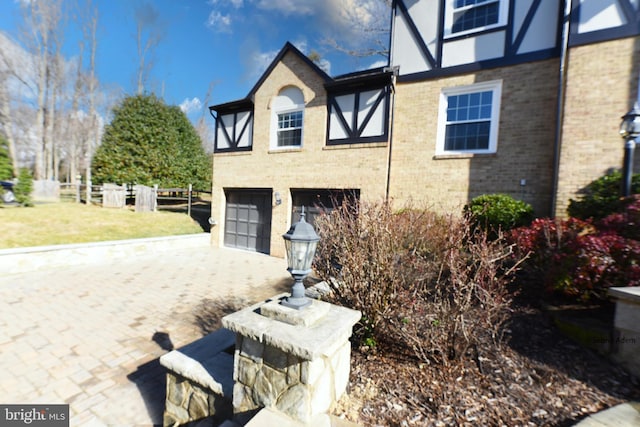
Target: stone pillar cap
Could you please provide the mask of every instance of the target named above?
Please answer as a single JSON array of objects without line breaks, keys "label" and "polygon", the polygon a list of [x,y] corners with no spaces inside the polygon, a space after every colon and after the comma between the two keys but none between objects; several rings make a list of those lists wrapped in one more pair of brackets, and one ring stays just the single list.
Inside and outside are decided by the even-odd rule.
[{"label": "stone pillar cap", "polygon": [[283,294],[256,304],[226,316],[221,320],[224,327],[240,335],[272,346],[306,360],[313,360],[321,356],[328,356],[338,346],[351,336],[353,326],[361,319],[361,313],[355,310],[315,300],[312,304],[319,304],[321,313],[326,310],[326,314],[309,325],[301,324],[294,325],[271,317],[264,316],[261,312],[261,307],[278,300],[288,294]]},{"label": "stone pillar cap", "polygon": [[636,286],[637,287],[611,287],[608,292],[610,296],[623,300],[631,301],[636,303],[640,303],[640,287]]}]

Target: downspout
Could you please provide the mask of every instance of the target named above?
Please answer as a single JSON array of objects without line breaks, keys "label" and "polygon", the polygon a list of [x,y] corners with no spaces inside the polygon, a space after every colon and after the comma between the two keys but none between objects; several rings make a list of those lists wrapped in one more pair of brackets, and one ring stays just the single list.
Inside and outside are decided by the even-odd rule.
[{"label": "downspout", "polygon": [[395,66],[390,69],[394,72],[391,77],[391,95],[390,118],[389,131],[388,152],[386,178],[385,201],[388,201],[390,196],[391,165],[392,157],[393,135],[394,122],[395,104],[395,96],[396,92],[395,88],[396,82],[396,77],[398,73],[399,67]]},{"label": "downspout", "polygon": [[393,139],[394,117],[395,110],[396,78],[399,72],[399,66],[391,66],[392,59],[391,54],[394,48],[394,40],[393,36],[394,32],[394,27],[396,8],[396,0],[393,0],[391,7],[391,15],[389,41],[389,56],[388,65],[383,71],[390,71],[393,73],[391,77],[391,96],[389,134],[387,161],[386,181],[385,192],[385,201],[389,202],[390,192],[391,168]]},{"label": "downspout", "polygon": [[[214,138],[214,143],[213,152],[211,156],[211,174],[212,172],[211,178],[212,182],[211,185],[212,203],[215,196],[213,191],[214,185],[214,170],[215,154],[217,134],[217,117],[214,113],[214,111],[210,106],[209,112],[213,119],[216,124]],[[217,221],[211,216],[208,218],[208,222],[210,225],[210,235],[213,236],[213,232],[212,228],[217,225]],[[219,233],[222,234],[218,238],[223,239],[222,233],[223,229],[221,226]],[[211,211],[209,215],[213,215],[213,211]]]},{"label": "downspout", "polygon": [[561,37],[559,76],[557,99],[556,128],[554,143],[554,155],[552,193],[550,211],[550,216],[554,218],[557,205],[557,195],[559,183],[560,161],[561,151],[565,96],[566,88],[566,73],[568,52],[571,10],[571,0],[565,0],[564,5],[563,21]]}]

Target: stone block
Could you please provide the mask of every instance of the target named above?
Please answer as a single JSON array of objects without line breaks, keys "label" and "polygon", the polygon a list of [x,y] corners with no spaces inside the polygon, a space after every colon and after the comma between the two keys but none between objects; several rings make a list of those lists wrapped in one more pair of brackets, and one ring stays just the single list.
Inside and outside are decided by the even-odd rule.
[{"label": "stone block", "polygon": [[259,312],[260,304],[258,304],[223,317],[222,322],[225,327],[244,337],[242,345],[244,350],[246,338],[250,338],[256,341],[276,347],[290,354],[306,360],[311,360],[323,355],[331,355],[351,334],[353,325],[360,319],[362,313],[347,308],[330,305],[327,315],[320,321],[308,327],[292,325],[262,316]]},{"label": "stone block", "polygon": [[234,413],[242,413],[250,411],[259,407],[253,400],[252,395],[252,389],[240,383],[235,383],[233,390],[233,407]]},{"label": "stone block", "polygon": [[[337,400],[336,395],[344,393],[348,380],[350,357],[350,346],[349,339],[353,326],[360,318],[360,312],[318,301],[317,306],[325,315],[317,316],[318,312],[301,310],[293,316],[301,319],[308,315],[310,321],[283,322],[281,316],[265,317],[264,314],[280,313],[290,309],[279,306],[277,297],[224,317],[223,325],[243,338],[237,341],[241,349],[235,352],[235,380],[233,402],[235,414],[243,414],[261,407],[274,408],[303,423],[309,424],[313,416],[324,414]],[[263,311],[264,306],[270,307]],[[336,372],[339,377],[336,381]]]},{"label": "stone block", "polygon": [[286,370],[287,376],[287,384],[290,385],[298,384],[301,380],[301,361],[294,356],[289,356],[289,363]]},{"label": "stone block", "polygon": [[312,411],[311,415],[326,413],[330,408],[332,404],[336,402],[334,395],[335,387],[333,383],[333,372],[329,369],[325,369],[317,380],[313,385],[310,405]]},{"label": "stone block", "polygon": [[221,420],[231,415],[233,406],[231,398],[233,387],[234,358],[225,351],[236,341],[234,334],[227,330],[219,330],[180,349],[171,351],[160,358],[160,364],[168,369],[164,421],[165,425],[177,425],[212,417]]},{"label": "stone block", "polygon": [[263,407],[268,407],[274,405],[278,395],[272,384],[269,379],[261,369],[256,376],[256,380],[252,389],[252,399],[258,406]]},{"label": "stone block", "polygon": [[335,388],[334,395],[336,400],[339,400],[341,396],[345,393],[349,380],[351,347],[350,342],[347,341],[336,353],[331,360],[332,368],[334,376],[334,384]]},{"label": "stone block", "polygon": [[215,408],[209,408],[209,400],[207,395],[205,391],[196,387],[194,387],[191,391],[188,403],[187,408],[191,420],[198,420],[209,416],[214,414],[209,410]]},{"label": "stone block", "polygon": [[250,359],[241,356],[237,358],[237,367],[236,380],[249,387],[253,387],[255,382],[256,376],[260,369],[260,365]]},{"label": "stone block", "polygon": [[322,374],[325,369],[325,362],[323,358],[319,358],[312,360],[303,362],[301,366],[301,382],[304,384],[314,384]]},{"label": "stone block", "polygon": [[325,302],[316,300],[311,300],[311,304],[303,309],[299,310],[294,309],[281,305],[281,301],[287,297],[281,297],[266,303],[260,307],[260,314],[266,317],[292,325],[310,326],[315,324],[327,315],[331,305]]},{"label": "stone block", "polygon": [[262,361],[264,349],[264,344],[252,338],[244,337],[242,341],[241,355],[249,358],[256,362],[261,363]]},{"label": "stone block", "polygon": [[640,287],[618,287],[609,289],[609,294],[616,299],[616,307],[614,323],[615,330],[613,342],[612,341],[613,358],[625,366],[633,375],[640,376],[640,359],[637,354],[640,354]]},{"label": "stone block", "polygon": [[263,362],[277,369],[282,370],[286,370],[289,362],[287,353],[278,348],[271,345],[267,345],[264,347]]},{"label": "stone block", "polygon": [[310,395],[308,387],[301,384],[298,384],[291,387],[281,394],[275,407],[280,411],[297,420],[306,421],[309,419],[311,411],[310,404]]}]

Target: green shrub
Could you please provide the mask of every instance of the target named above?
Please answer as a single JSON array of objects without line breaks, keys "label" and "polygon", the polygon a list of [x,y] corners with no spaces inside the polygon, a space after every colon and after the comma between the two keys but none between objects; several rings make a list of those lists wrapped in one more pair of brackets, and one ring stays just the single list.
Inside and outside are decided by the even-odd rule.
[{"label": "green shrub", "polygon": [[[618,170],[614,170],[593,181],[580,191],[577,200],[571,199],[567,210],[568,216],[584,220],[591,219],[597,220],[604,218],[613,213],[618,213],[624,210],[629,201],[621,197],[622,173]],[[634,174],[632,178],[631,194],[636,194],[640,193],[640,174]]]},{"label": "green shrub", "polygon": [[528,203],[518,200],[506,194],[490,194],[479,196],[473,199],[464,208],[465,213],[470,216],[470,221],[476,226],[488,232],[492,237],[496,237],[500,231],[507,231],[517,227],[524,226],[530,224],[533,219],[533,209]]},{"label": "green shrub", "polygon": [[33,188],[33,182],[31,174],[29,170],[25,168],[21,168],[19,174],[18,179],[18,183],[14,187],[14,194],[17,202],[22,206],[28,207],[29,206],[33,206],[31,195]]},{"label": "green shrub", "polygon": [[11,180],[13,177],[13,168],[11,158],[9,154],[8,141],[0,134],[0,180]]},{"label": "green shrub", "polygon": [[509,298],[506,285],[511,278],[503,271],[502,262],[509,252],[499,239],[489,241],[481,231],[469,238],[473,231],[466,219],[455,216],[441,216],[429,211],[409,209],[394,211],[388,203],[360,203],[355,205],[344,205],[316,219],[320,240],[314,264],[316,274],[330,285],[331,291],[326,297],[332,302],[361,311],[362,319],[354,331],[354,340],[371,351],[407,354],[427,363],[446,364],[463,358],[470,347],[483,347],[496,344],[508,312]]}]

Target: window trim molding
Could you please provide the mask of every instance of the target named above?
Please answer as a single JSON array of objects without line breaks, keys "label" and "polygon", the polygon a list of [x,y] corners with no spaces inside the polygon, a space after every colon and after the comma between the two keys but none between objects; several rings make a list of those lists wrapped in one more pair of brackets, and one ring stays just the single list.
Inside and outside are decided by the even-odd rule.
[{"label": "window trim molding", "polygon": [[[454,22],[455,6],[455,0],[446,0],[445,7],[443,33],[443,37],[445,40],[453,38],[457,38],[463,36],[473,35],[497,28],[504,27],[508,24],[509,16],[509,0],[496,0],[498,3],[498,21],[497,23],[457,32],[452,32]],[[480,6],[483,4],[475,5],[476,6]]]},{"label": "window trim molding", "polygon": [[[271,117],[271,130],[269,151],[291,150],[296,150],[302,148],[304,136],[305,104],[295,104],[297,105],[285,109],[273,110]],[[302,115],[302,121],[300,141],[299,145],[278,146],[278,115],[283,114],[296,112],[300,111]]]},{"label": "window trim molding", "polygon": [[[438,119],[435,156],[439,157],[475,154],[495,154],[497,151],[498,136],[500,117],[502,86],[503,80],[494,80],[461,86],[455,86],[442,88],[439,98]],[[445,150],[445,138],[447,123],[447,116],[448,96],[467,94],[489,91],[493,91],[492,101],[489,140],[489,147],[486,149],[464,150]]]}]

